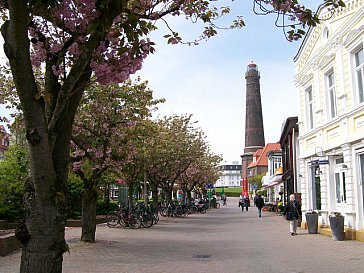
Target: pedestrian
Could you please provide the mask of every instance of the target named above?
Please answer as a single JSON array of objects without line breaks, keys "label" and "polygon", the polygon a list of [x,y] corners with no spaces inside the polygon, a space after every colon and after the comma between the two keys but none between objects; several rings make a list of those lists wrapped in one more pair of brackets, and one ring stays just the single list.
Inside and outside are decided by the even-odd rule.
[{"label": "pedestrian", "polygon": [[238,207],[242,207],[242,211],[244,211],[243,200],[243,198],[241,194],[239,197],[239,202]]},{"label": "pedestrian", "polygon": [[255,201],[255,205],[258,209],[258,213],[259,217],[261,217],[261,213],[262,209],[264,206],[264,200],[261,196],[260,194],[256,197]]},{"label": "pedestrian", "polygon": [[226,206],[227,204],[227,199],[226,195],[224,195],[222,196],[223,206]]},{"label": "pedestrian", "polygon": [[244,199],[243,203],[244,202],[245,209],[246,207],[246,210],[247,212],[250,205],[250,202],[249,197],[245,196]]},{"label": "pedestrian", "polygon": [[297,235],[296,230],[297,230],[298,222],[299,218],[302,213],[300,204],[299,203],[295,198],[294,194],[292,194],[289,196],[290,200],[284,209],[283,214],[284,215],[286,216],[286,219],[290,221],[290,232],[292,236]]}]

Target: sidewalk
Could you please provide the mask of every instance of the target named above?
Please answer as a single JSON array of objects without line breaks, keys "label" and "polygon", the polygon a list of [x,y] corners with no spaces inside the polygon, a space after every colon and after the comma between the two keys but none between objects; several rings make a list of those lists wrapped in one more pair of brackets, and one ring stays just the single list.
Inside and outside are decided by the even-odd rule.
[{"label": "sidewalk", "polygon": [[[163,273],[196,272],[220,273],[225,272],[257,272],[261,273],[288,272],[313,273],[318,272],[352,272],[356,273],[363,272],[364,264],[364,244],[356,241],[333,241],[330,237],[313,234],[308,234],[307,230],[298,229],[298,236],[290,236],[288,222],[272,212],[264,212],[263,217],[259,219],[256,207],[251,207],[248,212],[241,212],[236,199],[229,198],[227,207],[223,207],[209,211],[205,214],[194,214],[184,219],[162,218],[159,224],[149,229],[134,230],[118,228],[109,228],[104,224],[97,226],[97,242],[93,244],[84,243],[79,241],[81,228],[68,228],[66,232],[66,238],[72,253],[64,255],[63,273],[97,273],[101,272],[116,273],[143,273],[154,272]],[[19,271],[20,251],[5,257],[0,257],[0,273],[14,273]]]}]

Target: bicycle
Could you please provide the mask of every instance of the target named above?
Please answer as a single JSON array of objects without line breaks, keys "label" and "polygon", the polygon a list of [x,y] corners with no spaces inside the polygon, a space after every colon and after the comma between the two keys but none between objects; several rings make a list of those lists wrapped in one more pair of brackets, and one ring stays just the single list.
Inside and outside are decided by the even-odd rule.
[{"label": "bicycle", "polygon": [[116,210],[107,214],[106,217],[108,227],[114,227],[118,225],[118,224],[122,226],[123,227],[129,227],[132,229],[137,229],[141,227],[142,222],[139,216],[133,213],[132,212],[129,208],[123,208],[118,204]]}]

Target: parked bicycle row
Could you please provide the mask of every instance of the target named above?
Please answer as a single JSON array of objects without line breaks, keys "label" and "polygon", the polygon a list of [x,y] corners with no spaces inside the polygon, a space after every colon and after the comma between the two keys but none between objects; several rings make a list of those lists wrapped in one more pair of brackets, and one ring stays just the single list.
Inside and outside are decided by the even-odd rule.
[{"label": "parked bicycle row", "polygon": [[220,208],[220,203],[213,199],[209,201],[207,200],[206,200],[201,199],[192,201],[188,204],[180,204],[175,202],[171,202],[167,204],[161,204],[160,208],[159,209],[160,215],[164,217],[182,217],[182,218],[186,217],[190,214],[195,213],[199,213],[204,214],[208,210],[212,208],[216,208],[216,209]]},{"label": "parked bicycle row", "polygon": [[117,206],[115,211],[108,213],[106,217],[107,221],[107,225],[110,227],[115,227],[119,225],[123,227],[128,227],[132,229],[137,229],[141,227],[148,228],[158,223],[160,214],[163,217],[175,217],[184,218],[188,216],[189,214],[198,213],[204,214],[208,210],[213,208],[218,209],[220,208],[220,203],[213,199],[209,201],[207,200],[200,199],[192,201],[188,204],[180,204],[177,202],[161,203],[157,209],[149,205],[145,206],[144,204],[137,204],[133,207],[122,207],[119,203]]},{"label": "parked bicycle row", "polygon": [[120,224],[123,227],[128,227],[133,229],[137,229],[141,227],[148,228],[158,223],[159,219],[158,210],[154,209],[150,206],[146,206],[143,204],[138,204],[132,208],[126,207],[122,207],[118,203],[116,210],[107,214],[107,225],[110,227],[115,227]]}]

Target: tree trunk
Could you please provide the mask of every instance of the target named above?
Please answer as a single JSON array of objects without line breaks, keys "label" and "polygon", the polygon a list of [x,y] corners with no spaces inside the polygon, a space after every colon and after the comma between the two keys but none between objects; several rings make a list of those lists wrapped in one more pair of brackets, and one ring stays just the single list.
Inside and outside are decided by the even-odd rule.
[{"label": "tree trunk", "polygon": [[191,203],[192,196],[191,198],[191,190],[188,189],[188,187],[186,187],[187,202],[187,204],[189,204]]},{"label": "tree trunk", "polygon": [[172,194],[173,188],[166,188],[166,199],[167,203],[170,203],[172,200]]},{"label": "tree trunk", "polygon": [[[59,148],[64,153],[55,154],[53,149],[56,142],[57,135],[50,136],[46,122],[44,110],[44,103],[42,99],[35,99],[38,89],[36,85],[30,60],[28,31],[29,15],[27,1],[15,0],[7,2],[9,6],[9,20],[2,25],[1,30],[5,42],[4,49],[10,64],[16,89],[20,99],[24,116],[24,122],[26,130],[26,135],[29,145],[30,171],[31,175],[25,186],[24,204],[26,213],[25,222],[17,228],[16,235],[23,245],[20,268],[20,272],[61,273],[62,269],[63,253],[68,250],[64,238],[66,197],[64,193],[64,189],[67,176],[54,162],[55,157],[67,168],[67,161],[68,147],[62,143]],[[66,136],[65,142],[69,141],[70,130],[63,130],[66,128],[58,127],[59,131]]]},{"label": "tree trunk", "polygon": [[97,195],[97,191],[93,188],[95,187],[88,187],[85,191],[82,200],[82,231],[81,240],[85,242],[95,242],[96,224],[96,211]]}]

